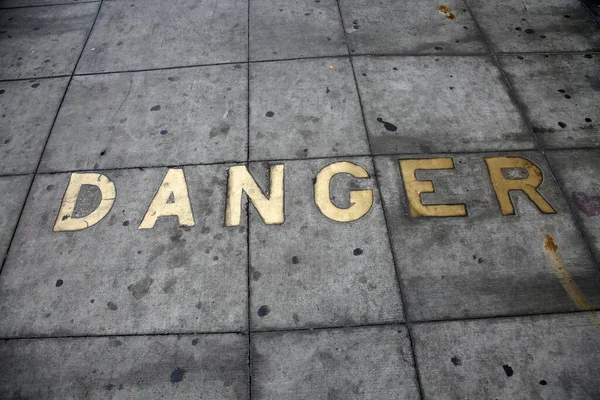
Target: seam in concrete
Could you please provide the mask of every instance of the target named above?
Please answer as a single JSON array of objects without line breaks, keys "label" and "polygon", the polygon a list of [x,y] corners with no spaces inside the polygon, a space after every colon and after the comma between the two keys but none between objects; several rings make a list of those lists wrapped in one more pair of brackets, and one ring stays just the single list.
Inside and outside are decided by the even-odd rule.
[{"label": "seam in concrete", "polygon": [[[196,68],[204,67],[223,66],[242,64],[255,64],[294,61],[340,58],[357,57],[398,57],[398,58],[411,57],[490,57],[491,53],[388,53],[375,54],[371,53],[358,53],[360,54],[342,55],[332,55],[308,57],[289,58],[285,58],[269,60],[239,61],[215,63],[193,64],[188,65],[137,69],[94,72],[75,73],[74,76],[88,76],[146,72]],[[600,54],[600,51],[594,50],[588,51],[559,51],[541,52],[537,51],[533,52],[499,52],[495,54],[502,56],[517,55],[573,55]],[[0,82],[23,81],[69,77],[72,75],[64,75],[12,78],[0,79]]]},{"label": "seam in concrete", "polygon": [[[373,172],[375,176],[375,181],[383,210],[382,214],[384,219],[388,241],[389,250],[392,257],[394,270],[398,287],[398,291],[402,304],[402,309],[410,347],[412,360],[414,368],[415,379],[417,386],[420,400],[424,398],[424,393],[419,367],[417,361],[411,323],[407,310],[406,299],[402,290],[401,279],[395,254],[388,221],[383,197],[381,193],[381,187],[379,179],[379,175],[376,169],[369,133],[366,123],[365,115],[362,100],[354,66],[353,61],[354,56],[350,55],[350,63],[360,108],[361,116],[369,148],[370,158],[373,168]],[[344,33],[344,37],[349,55],[351,53],[339,0],[336,0],[339,15]]]},{"label": "seam in concrete", "polygon": [[47,137],[39,157],[37,165],[34,173],[35,175],[30,184],[18,217],[17,222],[11,236],[4,258],[0,267],[0,274],[1,274],[8,258],[16,232],[21,220],[25,207],[27,203],[39,169],[54,126],[57,120],[58,115],[65,99],[78,64],[83,54],[84,50],[91,35],[94,26],[96,22],[101,9],[103,0],[101,0],[98,6],[98,9],[95,17],[91,25],[87,36],[84,42],[77,60],[71,73],[69,81],[64,90],[61,100],[57,109],[51,125],[48,131]]},{"label": "seam in concrete", "polygon": [[559,181],[556,177],[553,166],[548,158],[544,147],[537,133],[533,130],[533,126],[527,114],[525,107],[520,101],[507,74],[504,70],[486,35],[471,10],[469,5],[465,1],[465,6],[471,15],[477,28],[480,32],[483,41],[490,50],[493,62],[500,73],[504,84],[510,98],[517,108],[529,132],[536,144],[537,150],[542,156],[548,167],[551,176],[558,188],[569,210],[575,226],[578,232],[582,238],[586,248],[588,256],[598,272],[600,272],[600,267],[593,254],[590,240],[585,233],[582,227],[579,219]]},{"label": "seam in concrete", "polygon": [[[248,399],[252,400],[252,374],[253,374],[251,330],[251,262],[250,239],[250,202],[247,197],[246,210],[246,235],[247,257],[247,318],[248,346],[247,350],[248,354],[247,359],[248,367]],[[250,164],[250,111],[250,64],[246,62],[247,76],[247,141],[246,166],[249,171]],[[247,61],[250,61],[250,0],[247,0]]]},{"label": "seam in concrete", "polygon": [[[0,337],[0,341],[19,340],[25,340],[64,339],[122,337],[186,336],[238,334],[244,336],[265,333],[280,333],[306,331],[337,330],[394,326],[406,326],[406,322],[394,321],[388,322],[359,324],[304,327],[305,328],[281,328],[232,331],[197,332],[167,332],[153,333],[149,332],[131,333],[91,334],[52,335]],[[481,321],[498,319],[503,320],[514,320],[522,318],[549,317],[555,316],[572,315],[596,313],[600,312],[600,308],[595,308],[591,310],[580,310],[552,312],[513,314],[445,319],[417,320],[412,321],[410,325],[441,324],[439,323],[458,322]]]},{"label": "seam in concrete", "polygon": [[17,9],[34,8],[48,7],[61,6],[72,6],[81,4],[92,3],[97,3],[100,1],[98,0],[85,0],[87,1],[83,1],[64,3],[42,4],[33,5],[17,6],[0,7],[0,10],[8,10]]}]

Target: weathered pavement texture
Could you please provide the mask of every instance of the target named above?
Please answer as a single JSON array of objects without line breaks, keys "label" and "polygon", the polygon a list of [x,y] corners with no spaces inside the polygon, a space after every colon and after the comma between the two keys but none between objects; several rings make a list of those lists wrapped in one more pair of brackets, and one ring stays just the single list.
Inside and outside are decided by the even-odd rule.
[{"label": "weathered pavement texture", "polygon": [[[0,0],[0,399],[16,399],[599,399],[600,395],[600,10],[597,0],[405,0]],[[244,194],[235,215],[233,175],[245,167],[273,208],[280,192],[283,222]],[[68,195],[77,178],[93,174],[93,180],[82,186],[76,201]],[[168,217],[163,210],[188,207],[188,214]],[[283,189],[273,184],[281,165]],[[107,211],[95,222],[89,218],[99,209]],[[331,167],[343,169],[326,180]],[[86,226],[69,230],[78,220]]]}]

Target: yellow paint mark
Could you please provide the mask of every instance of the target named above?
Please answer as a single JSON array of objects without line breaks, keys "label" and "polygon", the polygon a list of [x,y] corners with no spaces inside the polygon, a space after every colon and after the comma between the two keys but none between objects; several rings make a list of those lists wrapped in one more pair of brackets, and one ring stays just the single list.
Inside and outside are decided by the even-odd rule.
[{"label": "yellow paint mark", "polygon": [[[541,170],[533,163],[521,157],[489,157],[485,159],[489,172],[491,181],[500,205],[501,211],[503,215],[515,215],[515,210],[509,195],[509,191],[523,191],[538,208],[543,214],[555,214],[556,212],[553,208],[542,196],[537,189],[543,183],[543,178]],[[523,169],[527,171],[528,177],[521,179],[507,179],[503,174],[502,169]]]},{"label": "yellow paint mark", "polygon": [[332,177],[338,174],[345,173],[357,178],[369,178],[368,172],[363,168],[355,164],[348,162],[337,162],[324,167],[317,175],[314,186],[315,202],[320,211],[327,217],[335,221],[342,222],[348,222],[357,220],[369,212],[373,203],[373,190],[356,190],[350,191],[350,202],[353,204],[348,208],[338,208],[331,202],[330,195],[330,184]]},{"label": "yellow paint mark", "polygon": [[[54,232],[67,231],[76,231],[88,228],[96,224],[107,215],[114,203],[116,196],[116,189],[114,184],[109,178],[104,175],[93,173],[72,173],[69,184],[65,192],[61,206],[53,230]],[[84,217],[74,218],[73,213],[82,185],[88,185],[95,186],[100,190],[101,196],[101,201],[97,208]]]},{"label": "yellow paint mark", "polygon": [[600,321],[582,292],[578,288],[566,268],[566,265],[558,252],[558,246],[551,234],[545,233],[545,239],[543,247],[546,255],[552,262],[554,274],[558,277],[564,289],[579,309],[586,311],[591,311],[591,319],[595,326],[600,329]]},{"label": "yellow paint mark", "polygon": [[446,19],[454,21],[455,19],[456,21],[456,17],[455,15],[449,7],[445,5],[438,5],[437,8],[438,11],[444,15]]},{"label": "yellow paint mark", "polygon": [[433,158],[431,159],[414,159],[400,160],[399,163],[409,204],[410,213],[412,217],[433,216],[441,216],[445,217],[458,216],[467,216],[465,204],[443,205],[423,205],[420,197],[422,193],[434,193],[434,186],[432,181],[418,180],[416,177],[416,170],[429,170],[454,169],[454,164],[452,158]]}]

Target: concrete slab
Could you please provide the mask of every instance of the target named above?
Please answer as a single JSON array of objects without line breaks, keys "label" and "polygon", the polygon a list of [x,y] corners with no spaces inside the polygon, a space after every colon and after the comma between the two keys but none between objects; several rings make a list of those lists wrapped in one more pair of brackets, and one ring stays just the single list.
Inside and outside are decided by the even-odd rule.
[{"label": "concrete slab", "polygon": [[93,2],[93,0],[0,0],[0,8],[26,7],[33,6],[55,5],[70,4],[78,4],[82,3]]},{"label": "concrete slab", "polygon": [[98,3],[88,3],[84,4],[4,10],[0,16],[0,55],[0,79],[32,78],[45,76],[68,75],[72,73],[98,10]]},{"label": "concrete slab", "polygon": [[68,83],[69,78],[61,78],[24,81],[0,82],[0,107],[2,114],[2,131],[0,131],[0,175],[7,174],[21,174],[35,172],[52,125]]},{"label": "concrete slab", "polygon": [[249,2],[250,14],[250,32],[249,36],[250,44],[250,60],[269,60],[293,58],[344,55],[348,55],[348,51],[336,0],[300,0],[293,2],[282,0],[253,0]]},{"label": "concrete slab", "polygon": [[424,397],[428,398],[533,399],[597,399],[600,395],[600,386],[597,378],[600,373],[600,355],[597,350],[600,343],[599,326],[591,313],[580,313],[569,315],[560,315],[419,324],[414,326],[413,337]]},{"label": "concrete slab", "polygon": [[313,157],[352,155],[369,155],[368,139],[365,131],[351,65],[347,59],[332,58],[330,59],[304,60],[251,64],[250,89],[250,142],[250,158],[262,160],[283,158],[287,159]]},{"label": "concrete slab", "polygon": [[518,56],[508,56],[500,57],[502,68],[506,71],[520,102],[524,105],[534,130],[544,146],[548,148],[583,147],[600,147],[600,117],[598,117],[598,104],[600,104],[600,56],[590,54],[568,55],[541,55],[525,54]]},{"label": "concrete slab", "polygon": [[[333,221],[321,213],[314,200],[314,179],[322,168],[339,160],[335,159],[285,162],[285,222],[281,225],[266,225],[255,211],[251,209],[250,228],[250,253],[251,277],[250,282],[251,326],[255,329],[280,329],[343,326],[401,321],[403,317],[401,302],[382,208],[376,187],[371,160],[367,158],[343,159],[358,165],[367,171],[371,178],[357,179],[345,174],[334,177],[331,183],[330,199],[340,208],[350,207],[349,190],[372,189],[374,200],[370,212],[356,221],[348,222]],[[268,163],[253,163],[250,167],[256,180],[264,188],[268,188]]]},{"label": "concrete slab", "polygon": [[11,362],[0,365],[0,398],[13,398],[73,399],[78,398],[96,399],[155,398],[184,399],[196,398],[209,399],[242,399],[248,396],[247,359],[247,337],[234,334],[222,335],[131,337],[112,337],[1,341],[0,346],[0,357]]},{"label": "concrete slab", "polygon": [[579,0],[531,0],[524,3],[522,0],[504,0],[491,2],[483,0],[466,0],[470,7],[472,13],[484,32],[494,51],[499,52],[587,51],[600,49],[600,30],[592,17]]},{"label": "concrete slab", "polygon": [[421,1],[413,0],[399,2],[392,0],[373,2],[366,0],[339,0],[351,52],[355,54],[410,54],[433,53],[447,54],[452,53],[487,53],[488,50],[463,0],[445,1],[443,10],[446,14],[439,11],[440,2],[432,0]]},{"label": "concrete slab", "polygon": [[75,77],[72,81],[43,158],[41,171],[51,171],[123,167],[136,167],[193,164],[229,161],[247,161],[247,74],[246,65],[230,65],[131,73],[126,73]]},{"label": "concrete slab", "polygon": [[[180,227],[176,217],[160,217],[154,228],[138,230],[139,225],[166,173],[166,169],[104,171],[105,175],[114,182],[117,194],[113,207],[105,218],[90,228],[74,232],[52,232],[69,178],[68,174],[37,175],[0,279],[0,337],[206,332],[240,331],[247,329],[247,255],[245,226],[230,228],[223,227],[227,165],[185,167],[185,175],[196,226]],[[99,190],[84,189],[74,215],[85,216],[99,204]]]},{"label": "concrete slab", "polygon": [[388,326],[335,330],[323,330],[252,334],[252,398],[263,399],[406,399],[419,397],[408,334],[404,326]]},{"label": "concrete slab", "polygon": [[600,263],[600,159],[600,150],[582,150],[578,151],[554,151],[546,153],[549,159],[560,185],[583,228],[585,234],[589,240],[597,261]]},{"label": "concrete slab", "polygon": [[534,142],[527,130],[516,107],[511,101],[501,79],[500,73],[488,57],[442,57],[357,57],[354,63],[373,154],[452,152],[521,149],[534,149]]},{"label": "concrete slab", "polygon": [[0,177],[0,260],[4,260],[7,251],[22,208],[24,204],[31,181],[32,176],[7,176],[5,177]]},{"label": "concrete slab", "polygon": [[600,2],[597,1],[599,0],[582,0],[582,2],[594,16],[597,20],[600,19]]},{"label": "concrete slab", "polygon": [[117,71],[247,61],[247,0],[232,0],[228,1],[210,0],[199,2],[195,0],[183,0],[175,2],[167,2],[160,0],[134,0],[130,1],[105,1],[77,69],[78,73]]},{"label": "concrete slab", "polygon": [[[503,154],[470,154],[442,155],[437,157],[452,157],[455,169],[417,172],[417,179],[433,181],[435,192],[422,194],[423,204],[466,204],[466,217],[410,217],[398,160],[436,157],[419,155],[411,156],[376,158],[376,169],[380,177],[381,189],[409,319],[413,321],[528,314],[571,311],[600,306],[600,274],[593,264],[582,238],[577,230],[567,205],[540,154],[531,152]],[[484,158],[493,156],[517,156],[526,158],[541,170],[543,181],[538,191],[557,213],[544,215],[522,191],[513,192],[511,196],[516,215],[502,215]],[[517,179],[525,170],[509,169],[504,171],[510,179]]]}]

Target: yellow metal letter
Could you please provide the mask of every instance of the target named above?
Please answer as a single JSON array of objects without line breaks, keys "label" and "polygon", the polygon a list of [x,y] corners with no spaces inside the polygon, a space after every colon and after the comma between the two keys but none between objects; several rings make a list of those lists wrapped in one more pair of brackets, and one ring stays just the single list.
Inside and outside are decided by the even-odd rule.
[{"label": "yellow metal letter", "polygon": [[[107,215],[114,203],[116,196],[116,190],[114,184],[104,175],[96,173],[72,173],[69,184],[64,195],[63,199],[53,231],[57,232],[64,231],[76,231],[85,229],[94,225]],[[86,216],[77,218],[72,217],[82,185],[92,185],[99,188],[101,195],[101,199],[100,203],[96,209]]]},{"label": "yellow metal letter", "polygon": [[435,158],[433,159],[416,159],[400,160],[400,167],[402,174],[409,205],[410,213],[412,217],[430,216],[440,216],[444,217],[461,216],[467,216],[465,204],[443,205],[423,205],[420,196],[423,193],[434,193],[433,181],[421,181],[416,179],[416,170],[427,170],[454,169],[454,164],[452,158]]},{"label": "yellow metal letter", "polygon": [[[509,195],[509,191],[516,190],[523,191],[544,214],[555,214],[556,212],[553,208],[541,195],[537,190],[543,180],[542,173],[540,169],[530,161],[520,157],[491,157],[485,159],[490,175],[491,180],[499,202],[501,211],[503,215],[514,215],[515,211]],[[507,179],[502,172],[503,169],[514,169],[517,168],[527,170],[528,176],[522,179]]]},{"label": "yellow metal letter", "polygon": [[249,200],[253,204],[265,223],[269,225],[274,224],[282,224],[284,221],[284,164],[276,165],[270,167],[270,181],[269,198],[266,197],[250,174],[245,166],[234,166],[229,169],[226,210],[225,215],[225,226],[236,226],[240,225],[241,214],[242,192],[245,192]]},{"label": "yellow metal letter", "polygon": [[[193,226],[195,225],[186,182],[183,169],[169,169],[166,174],[164,179],[146,213],[138,229],[148,229],[153,228],[158,218],[164,216],[177,216],[180,226]],[[168,202],[172,195],[174,201]]]},{"label": "yellow metal letter", "polygon": [[360,218],[370,211],[373,203],[373,190],[362,190],[350,191],[350,202],[353,204],[348,208],[338,208],[331,202],[330,195],[330,182],[333,176],[342,173],[346,173],[356,178],[369,178],[368,172],[363,168],[355,164],[348,162],[337,162],[324,167],[317,175],[314,187],[315,193],[315,202],[320,211],[327,217],[335,221],[344,222],[348,222],[356,220]]}]

